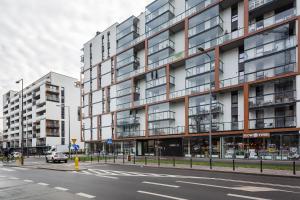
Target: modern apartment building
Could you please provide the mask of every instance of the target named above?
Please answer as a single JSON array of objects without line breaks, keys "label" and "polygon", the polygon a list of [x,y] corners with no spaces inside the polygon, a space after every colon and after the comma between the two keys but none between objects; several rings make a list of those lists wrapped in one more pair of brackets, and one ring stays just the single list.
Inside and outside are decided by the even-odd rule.
[{"label": "modern apartment building", "polygon": [[[209,128],[212,132],[212,153],[215,158],[288,159],[290,155],[300,153],[300,105],[298,101],[300,96],[300,71],[298,42],[300,41],[300,2],[295,0],[157,0],[147,6],[144,12],[138,16],[132,16],[121,23],[117,23],[102,32],[97,32],[96,36],[84,44],[82,58],[82,137],[92,151],[103,149],[109,152],[122,153],[132,153],[136,155],[153,155],[207,157],[209,153]],[[111,138],[114,142],[108,145]],[[210,121],[210,109],[212,117]]]},{"label": "modern apartment building", "polygon": [[80,102],[80,87],[78,87],[78,80],[67,76],[52,72],[50,72],[23,89],[23,117],[20,116],[22,115],[21,108],[22,103],[21,96],[21,91],[10,91],[3,95],[3,132],[1,136],[3,139],[3,148],[20,149],[21,145],[21,121],[23,118],[23,139],[25,151],[29,150],[29,152],[34,153],[42,152],[48,150],[51,146],[58,145],[69,145],[68,112],[68,108],[70,108],[70,121],[71,139],[75,137],[83,149],[83,145],[80,141],[80,118],[79,114]]}]

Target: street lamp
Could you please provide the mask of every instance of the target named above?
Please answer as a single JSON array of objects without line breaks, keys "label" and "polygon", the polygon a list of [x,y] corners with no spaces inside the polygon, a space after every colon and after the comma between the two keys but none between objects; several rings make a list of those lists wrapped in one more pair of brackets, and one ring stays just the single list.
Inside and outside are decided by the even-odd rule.
[{"label": "street lamp", "polygon": [[66,106],[65,104],[60,104],[62,105],[56,105],[57,107],[61,107],[69,109],[68,110],[68,122],[69,136],[68,141],[69,139],[68,144],[69,153],[68,157],[70,158],[71,152],[71,145],[70,130],[70,106]]},{"label": "street lamp", "polygon": [[21,79],[17,81],[16,80],[16,84],[22,83],[21,84],[21,89],[22,87],[21,94],[21,165],[24,165],[23,149],[24,148],[23,139],[23,111],[24,113],[23,108],[23,92],[24,88],[23,83],[23,78]]},{"label": "street lamp", "polygon": [[[212,87],[211,89],[212,85],[211,78],[212,64],[211,66],[212,59],[210,55],[206,52],[204,48],[200,47],[198,49],[201,53],[205,53],[209,58],[210,59],[209,76],[210,89],[209,90],[210,101],[209,106],[209,119],[210,123],[209,128],[209,150],[210,162],[211,164],[212,156],[212,110],[211,112],[212,106]],[[210,166],[211,168],[211,165]]]}]

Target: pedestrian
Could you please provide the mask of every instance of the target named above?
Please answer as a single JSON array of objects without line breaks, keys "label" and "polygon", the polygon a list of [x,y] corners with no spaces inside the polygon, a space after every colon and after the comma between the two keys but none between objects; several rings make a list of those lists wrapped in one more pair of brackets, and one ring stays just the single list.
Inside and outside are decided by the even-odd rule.
[{"label": "pedestrian", "polygon": [[8,149],[5,149],[4,153],[4,157],[5,157],[7,162],[9,162],[9,154]]}]

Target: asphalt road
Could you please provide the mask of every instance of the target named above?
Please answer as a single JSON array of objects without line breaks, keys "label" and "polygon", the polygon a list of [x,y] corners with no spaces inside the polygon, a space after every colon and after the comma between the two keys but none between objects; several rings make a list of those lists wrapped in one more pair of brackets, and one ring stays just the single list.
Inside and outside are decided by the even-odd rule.
[{"label": "asphalt road", "polygon": [[[293,178],[271,177],[255,175],[248,175],[225,173],[207,172],[187,170],[152,168],[137,166],[101,165],[88,165],[84,166],[88,169],[80,172],[68,172],[33,169],[29,169],[6,167],[0,166],[0,200],[44,200],[61,199],[65,200],[74,199],[124,200],[130,200],[134,199],[141,200],[197,200],[201,199],[206,200],[231,199],[235,200],[242,199],[265,200],[267,199],[278,200],[300,200],[300,183],[299,179]],[[65,164],[61,164],[62,169]]]}]

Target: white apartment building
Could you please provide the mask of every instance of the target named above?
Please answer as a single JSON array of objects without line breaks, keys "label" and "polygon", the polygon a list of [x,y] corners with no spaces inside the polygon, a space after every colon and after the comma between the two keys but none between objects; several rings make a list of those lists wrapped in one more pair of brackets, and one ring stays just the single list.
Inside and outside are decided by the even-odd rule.
[{"label": "white apartment building", "polygon": [[[80,90],[77,79],[53,72],[51,72],[24,88],[23,93],[23,108],[24,112],[23,117],[23,138],[25,153],[27,149],[32,153],[41,153],[55,145],[68,145],[69,139],[68,108],[70,108],[70,121],[71,139],[75,138],[83,149],[83,144],[80,137],[80,118],[79,114],[80,102]],[[3,148],[16,149],[18,150],[21,146],[21,104],[21,91],[9,91],[3,95],[3,132],[1,136],[3,139]]]},{"label": "white apartment building", "polygon": [[[96,36],[84,44],[82,60],[82,137],[89,145],[91,151],[105,149],[109,152],[122,153],[132,153],[138,155],[150,155],[183,156],[208,157],[209,130],[212,130],[213,157],[224,158],[238,157],[243,158],[288,159],[290,154],[300,152],[300,105],[298,101],[300,96],[300,69],[298,44],[300,40],[300,0],[156,0],[145,7],[145,12],[137,16],[132,16],[122,22],[114,24],[103,32],[97,32]],[[112,145],[105,144],[108,139],[114,140]],[[212,113],[212,124],[209,117],[210,109]]]}]

